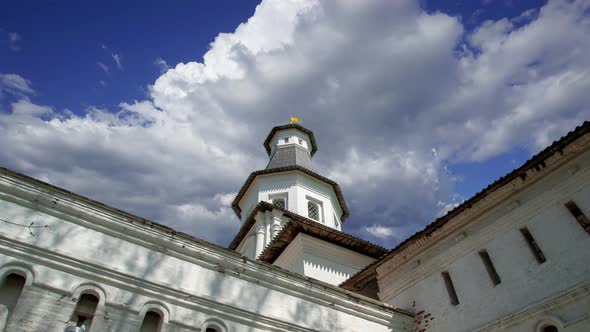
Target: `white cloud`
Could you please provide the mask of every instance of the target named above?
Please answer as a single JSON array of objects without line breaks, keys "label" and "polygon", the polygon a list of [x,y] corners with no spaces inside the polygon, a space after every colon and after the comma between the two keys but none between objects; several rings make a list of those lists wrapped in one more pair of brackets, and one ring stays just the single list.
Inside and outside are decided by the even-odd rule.
[{"label": "white cloud", "polygon": [[440,13],[429,14],[420,9],[415,1],[360,1],[266,0],[257,7],[255,14],[232,33],[219,34],[201,62],[179,63],[159,77],[150,89],[150,100],[121,104],[119,110],[87,109],[85,115],[23,112],[13,105],[9,114],[0,116],[0,138],[8,148],[0,150],[1,163],[72,190],[220,243],[227,243],[240,225],[227,204],[251,171],[266,166],[266,156],[260,145],[271,127],[297,114],[316,135],[320,149],[313,161],[318,171],[340,182],[353,216],[344,224],[345,230],[372,237],[388,247],[430,222],[443,207],[439,202],[453,202],[452,177],[444,168],[445,162],[456,160],[484,160],[518,145],[534,150],[566,132],[587,117],[590,60],[589,18],[582,14],[589,8],[586,2],[553,1],[533,15],[529,14],[515,20],[488,21],[473,32],[465,31],[459,19]]},{"label": "white cloud", "polygon": [[159,67],[161,75],[162,74],[163,74],[169,70],[170,68],[168,64],[163,58],[159,57],[158,57],[154,62],[155,65]]},{"label": "white cloud", "polygon": [[114,53],[112,55],[113,61],[114,61],[116,65],[119,70],[123,70],[122,60],[122,56],[120,54]]},{"label": "white cloud", "polygon": [[371,225],[373,226],[364,227],[364,228],[367,232],[373,236],[378,238],[385,239],[397,235],[393,227],[389,227],[378,225]]},{"label": "white cloud", "polygon": [[22,39],[21,35],[15,32],[9,32],[8,35],[9,47],[11,50],[16,52],[21,50],[21,48],[19,44]]},{"label": "white cloud", "polygon": [[31,82],[20,76],[16,74],[4,74],[0,73],[0,98],[3,92],[8,93],[15,95],[29,95],[35,93],[31,86]]},{"label": "white cloud", "polygon": [[104,63],[99,61],[100,62],[97,62],[98,67],[106,73],[108,74],[109,72],[109,67],[105,64]]}]

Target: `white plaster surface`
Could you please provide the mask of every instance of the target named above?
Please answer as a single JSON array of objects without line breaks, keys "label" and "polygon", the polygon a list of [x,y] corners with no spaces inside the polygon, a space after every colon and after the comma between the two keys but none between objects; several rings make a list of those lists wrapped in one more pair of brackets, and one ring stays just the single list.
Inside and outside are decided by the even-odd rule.
[{"label": "white plaster surface", "polygon": [[33,236],[26,227],[3,224],[0,230],[0,271],[11,269],[28,270],[31,276],[14,313],[8,323],[7,331],[62,331],[74,308],[77,294],[86,289],[100,295],[101,300],[91,331],[136,331],[142,319],[141,311],[150,303],[166,308],[169,313],[169,319],[162,331],[199,331],[209,319],[218,319],[224,323],[229,331],[399,331],[411,325],[412,318],[381,306],[370,300],[354,299],[344,292],[267,265],[251,261],[233,252],[202,241],[194,240],[162,228],[119,213],[106,207],[94,205],[24,180],[0,172],[0,218],[21,225],[34,224],[47,227],[32,229]]},{"label": "white plaster surface", "polygon": [[[471,331],[475,330],[496,331],[540,331],[535,327],[545,317],[555,317],[559,324],[559,331],[590,331],[590,236],[563,205],[573,199],[586,215],[590,217],[590,152],[586,152],[522,190],[513,194],[482,215],[474,213],[466,227],[449,231],[443,240],[436,242],[404,260],[384,264],[378,268],[378,279],[381,299],[400,308],[428,314],[434,317],[426,331]],[[539,265],[519,230],[527,226],[548,260]],[[481,249],[487,250],[501,279],[501,284],[494,286],[478,254]],[[441,271],[449,271],[461,304],[455,306],[451,304],[441,275]],[[578,170],[573,175],[569,170],[574,164]]]},{"label": "white plaster surface", "polygon": [[239,203],[240,208],[242,209],[242,222],[244,222],[258,202],[264,201],[272,204],[272,198],[278,195],[287,196],[287,210],[298,214],[307,218],[308,213],[307,208],[307,202],[311,199],[320,203],[322,207],[322,216],[319,222],[329,227],[340,230],[341,226],[340,219],[343,213],[335,193],[332,186],[316,179],[310,176],[296,171],[273,174],[260,175],[254,180]]}]

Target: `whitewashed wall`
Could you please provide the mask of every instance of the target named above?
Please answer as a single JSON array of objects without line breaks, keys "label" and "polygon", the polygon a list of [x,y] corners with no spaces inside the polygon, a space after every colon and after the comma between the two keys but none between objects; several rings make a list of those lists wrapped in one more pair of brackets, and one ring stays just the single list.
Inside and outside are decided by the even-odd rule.
[{"label": "whitewashed wall", "polygon": [[266,264],[251,261],[238,254],[202,241],[191,239],[167,229],[131,217],[106,207],[84,202],[63,193],[0,172],[0,218],[21,225],[34,224],[47,227],[32,230],[34,237],[26,227],[4,224],[0,229],[0,272],[15,269],[30,271],[30,277],[7,331],[61,331],[70,315],[81,290],[92,289],[100,295],[101,303],[91,331],[136,331],[147,303],[158,304],[166,310],[168,316],[164,331],[199,331],[209,319],[218,319],[231,331],[400,331],[412,324],[412,318],[367,299],[361,299],[323,283],[312,281]]},{"label": "whitewashed wall", "polygon": [[[590,331],[590,236],[563,205],[571,199],[590,217],[590,152],[585,152],[567,163],[565,158],[574,158],[567,150],[563,156],[557,155],[545,170],[529,174],[521,190],[510,193],[512,186],[500,195],[506,196],[498,203],[492,198],[480,204],[493,206],[480,216],[477,211],[480,207],[474,205],[472,214],[465,217],[467,226],[444,233],[443,238],[430,240],[432,244],[419,250],[417,254],[404,253],[408,258],[400,258],[384,264],[377,269],[381,299],[393,305],[416,312],[425,331],[471,331],[475,330],[496,331],[540,331],[543,322],[551,322],[562,331]],[[519,230],[527,226],[548,260],[539,265]],[[501,284],[494,286],[478,253],[482,249],[487,250],[501,279]],[[441,275],[441,271],[449,271],[461,304],[452,305]],[[514,191],[521,186],[514,184]]]},{"label": "whitewashed wall", "polygon": [[302,233],[300,233],[295,238],[277,259],[274,264],[288,270],[302,274],[334,285],[338,285],[365,266],[374,261],[372,258]]},{"label": "whitewashed wall", "polygon": [[[289,129],[283,130],[277,132],[271,140],[269,144],[271,151],[270,157],[275,153],[278,146],[284,146],[292,144],[296,144],[306,149],[311,152],[311,142],[309,136],[299,130],[295,129]],[[285,143],[284,140],[285,138],[289,138],[289,143]],[[300,145],[297,139],[302,138],[302,142]]]},{"label": "whitewashed wall", "polygon": [[261,201],[272,202],[272,198],[282,194],[287,195],[287,210],[298,214],[307,217],[307,202],[309,198],[321,203],[322,209],[322,220],[319,221],[326,226],[341,230],[341,221],[342,211],[332,186],[322,182],[312,177],[297,171],[287,172],[274,174],[260,175],[254,180],[240,202],[239,205],[242,210],[242,222],[244,222],[257,203]]}]

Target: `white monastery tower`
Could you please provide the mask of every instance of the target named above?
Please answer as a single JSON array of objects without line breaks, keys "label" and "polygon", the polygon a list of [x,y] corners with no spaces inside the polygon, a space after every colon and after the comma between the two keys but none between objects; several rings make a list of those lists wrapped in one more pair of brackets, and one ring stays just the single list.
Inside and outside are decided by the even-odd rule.
[{"label": "white monastery tower", "polygon": [[[384,253],[384,249],[341,232],[341,223],[348,217],[349,213],[340,188],[337,183],[312,171],[312,158],[317,150],[317,145],[313,132],[296,123],[273,127],[263,144],[269,156],[269,160],[266,169],[252,172],[231,205],[242,223],[242,228],[230,246],[247,257],[262,260],[308,276],[312,276],[328,283],[337,284]],[[293,230],[294,219],[306,225],[306,229]],[[348,238],[347,244],[336,238]]]}]

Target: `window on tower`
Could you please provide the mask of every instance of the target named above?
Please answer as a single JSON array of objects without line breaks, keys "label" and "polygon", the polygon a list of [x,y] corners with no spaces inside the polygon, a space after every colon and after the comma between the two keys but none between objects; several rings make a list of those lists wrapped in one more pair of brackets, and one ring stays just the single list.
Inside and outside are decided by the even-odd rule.
[{"label": "window on tower", "polygon": [[284,143],[286,143],[284,144],[289,143],[289,139],[287,136],[285,139],[284,137]]},{"label": "window on tower", "polygon": [[272,200],[272,204],[277,207],[282,209],[286,209],[286,203],[284,198],[277,198]]},{"label": "window on tower", "polygon": [[317,203],[309,201],[308,202],[308,217],[315,220],[320,221],[319,215],[320,215],[319,207]]}]

